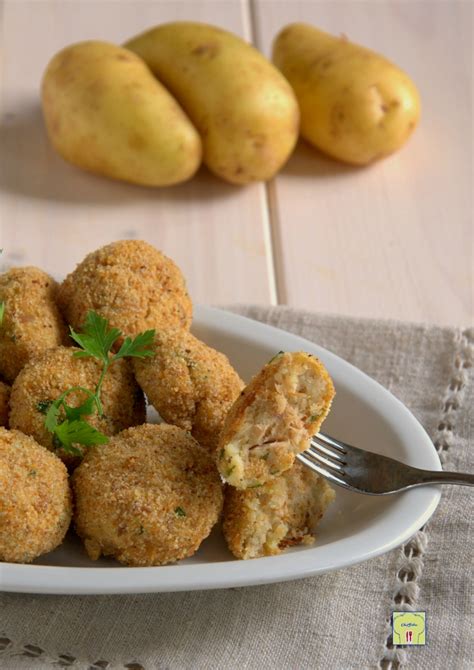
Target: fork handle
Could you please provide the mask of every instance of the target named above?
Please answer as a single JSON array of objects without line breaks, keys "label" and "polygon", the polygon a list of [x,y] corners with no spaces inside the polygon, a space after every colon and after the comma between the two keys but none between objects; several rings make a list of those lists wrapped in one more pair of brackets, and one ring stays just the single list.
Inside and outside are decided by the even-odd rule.
[{"label": "fork handle", "polygon": [[438,471],[418,470],[417,475],[419,474],[419,481],[413,483],[411,486],[419,486],[431,484],[453,484],[470,486],[474,486],[474,474],[443,471]]}]

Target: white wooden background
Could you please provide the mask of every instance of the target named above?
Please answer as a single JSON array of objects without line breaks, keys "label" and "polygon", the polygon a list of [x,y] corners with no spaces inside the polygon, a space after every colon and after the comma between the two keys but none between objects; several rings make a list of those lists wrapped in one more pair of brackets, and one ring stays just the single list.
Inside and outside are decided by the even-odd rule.
[{"label": "white wooden background", "polygon": [[[213,304],[235,302],[282,303],[314,310],[363,316],[396,318],[466,326],[473,318],[472,32],[473,6],[472,1],[410,0],[0,0],[0,246],[4,249],[2,265],[34,263],[59,276],[70,270],[88,251],[115,239],[137,237],[153,242],[182,266],[195,301]],[[422,123],[407,146],[395,155],[365,170],[343,166],[301,144],[278,177],[269,183],[235,188],[202,171],[191,182],[177,187],[151,190],[90,176],[64,163],[49,147],[42,124],[39,102],[39,86],[43,70],[55,52],[75,40],[102,39],[118,43],[154,24],[177,19],[199,20],[222,26],[253,42],[268,56],[272,39],[282,26],[293,21],[306,21],[382,52],[410,73],[420,89],[423,104]]]}]

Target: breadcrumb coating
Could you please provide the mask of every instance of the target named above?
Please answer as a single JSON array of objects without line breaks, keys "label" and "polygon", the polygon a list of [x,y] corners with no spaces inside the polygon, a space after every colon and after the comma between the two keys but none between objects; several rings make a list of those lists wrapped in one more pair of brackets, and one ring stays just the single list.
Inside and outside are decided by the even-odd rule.
[{"label": "breadcrumb coating", "polygon": [[326,481],[296,461],[292,468],[258,488],[240,490],[227,485],[225,492],[223,531],[229,548],[236,558],[247,559],[278,554],[287,547],[298,544],[310,544],[314,542],[314,529],[335,496],[334,491]]},{"label": "breadcrumb coating", "polygon": [[76,505],[75,520],[77,532],[83,539],[87,552],[92,559],[98,559],[101,554],[113,556],[124,564],[138,566],[165,565],[193,555],[217,521],[222,508],[222,486],[212,458],[189,434],[177,427],[164,424],[147,424],[124,431],[113,438],[108,445],[93,447],[72,476]]},{"label": "breadcrumb coating", "polygon": [[184,277],[175,263],[151,245],[140,240],[124,240],[109,244],[89,254],[63,282],[59,288],[59,304],[67,322],[77,330],[83,325],[89,310],[93,310],[109,321],[109,325],[120,329],[125,335],[133,337],[146,330],[172,327],[189,329],[192,318],[192,304],[186,289]]},{"label": "breadcrumb coating", "polygon": [[[50,402],[55,400],[65,391],[74,386],[80,386],[94,391],[102,369],[101,362],[92,358],[77,358],[73,354],[80,349],[73,347],[58,347],[43,354],[26,365],[16,379],[12,387],[10,402],[10,426],[34,437],[37,442],[50,450],[54,450],[53,437],[44,424],[46,411]],[[124,359],[120,359],[110,366],[102,387],[101,400],[104,414],[101,418],[96,414],[87,417],[88,422],[107,436],[111,436],[126,428],[143,423],[145,419],[145,404],[143,394],[135,381],[130,363]],[[80,391],[68,395],[67,401],[70,406],[78,406],[86,400],[86,394]],[[69,465],[77,465],[77,458],[59,449],[55,453]],[[83,451],[87,448],[75,445]]]},{"label": "breadcrumb coating", "polygon": [[53,550],[62,542],[70,524],[72,512],[72,502],[66,467],[56,456],[36,443],[34,439],[18,431],[0,428],[0,561],[24,563],[30,562],[40,555]]},{"label": "breadcrumb coating", "polygon": [[36,267],[20,267],[11,269],[0,276],[0,301],[5,303],[3,320],[0,330],[0,373],[8,382],[12,382],[26,363],[35,356],[51,348],[68,343],[68,338],[66,328],[56,303],[58,286],[52,277]]},{"label": "breadcrumb coating", "polygon": [[11,389],[10,386],[1,381],[0,382],[0,426],[8,427],[9,403]]},{"label": "breadcrumb coating", "polygon": [[239,394],[244,384],[225,355],[206,345],[190,333],[183,330],[169,330],[157,332],[153,348],[155,356],[145,359],[134,359],[133,365],[137,381],[146,394],[150,403],[155,407],[165,421],[189,431],[200,444],[214,451],[217,446],[220,434],[228,411]]},{"label": "breadcrumb coating", "polygon": [[252,380],[237,399],[228,414],[220,438],[217,456],[219,472],[228,483],[238,488],[245,488],[264,483],[292,467],[296,454],[308,449],[310,437],[318,432],[322,422],[328,413],[335,393],[331,378],[322,364],[317,358],[303,352],[285,353],[281,352],[270,361]]}]

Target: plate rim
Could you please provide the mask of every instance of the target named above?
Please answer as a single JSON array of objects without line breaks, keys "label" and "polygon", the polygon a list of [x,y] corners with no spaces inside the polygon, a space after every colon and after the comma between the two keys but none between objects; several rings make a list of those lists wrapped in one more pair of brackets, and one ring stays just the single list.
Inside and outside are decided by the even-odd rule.
[{"label": "plate rim", "polygon": [[[32,593],[84,595],[168,592],[217,589],[283,582],[312,576],[351,566],[383,554],[403,544],[431,517],[439,502],[441,495],[440,486],[429,486],[396,494],[400,504],[389,510],[362,532],[371,537],[382,524],[386,525],[391,516],[399,517],[401,511],[410,512],[411,523],[391,538],[371,548],[357,551],[355,546],[360,533],[321,546],[315,545],[302,551],[284,553],[280,555],[244,561],[235,560],[150,567],[92,567],[54,566],[30,564],[0,563],[0,591]],[[253,341],[259,340],[267,347],[269,330],[282,340],[289,338],[294,344],[284,350],[312,349],[329,369],[350,368],[352,375],[345,380],[350,388],[354,379],[366,383],[372,394],[380,395],[407,421],[402,430],[415,433],[426,446],[423,455],[431,469],[441,470],[441,464],[436,450],[424,428],[408,408],[385,387],[358,368],[333,352],[300,336],[240,314],[217,308],[197,305],[195,309],[194,323],[199,326],[229,331],[234,336],[243,330],[248,338],[250,327]],[[336,561],[329,559],[339,544],[343,545],[343,557]],[[350,549],[355,551],[347,556]],[[315,561],[315,551],[319,560]]]}]

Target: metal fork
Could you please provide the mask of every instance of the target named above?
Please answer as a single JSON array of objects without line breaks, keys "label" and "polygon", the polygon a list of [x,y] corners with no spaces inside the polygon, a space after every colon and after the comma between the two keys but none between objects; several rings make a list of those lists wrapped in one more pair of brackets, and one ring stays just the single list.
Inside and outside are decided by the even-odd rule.
[{"label": "metal fork", "polygon": [[311,438],[311,445],[309,449],[297,455],[298,459],[309,468],[339,486],[361,493],[372,495],[385,495],[420,486],[438,484],[453,484],[474,486],[474,474],[425,470],[413,467],[388,457],[360,449],[335,439],[323,433],[319,433]]}]

